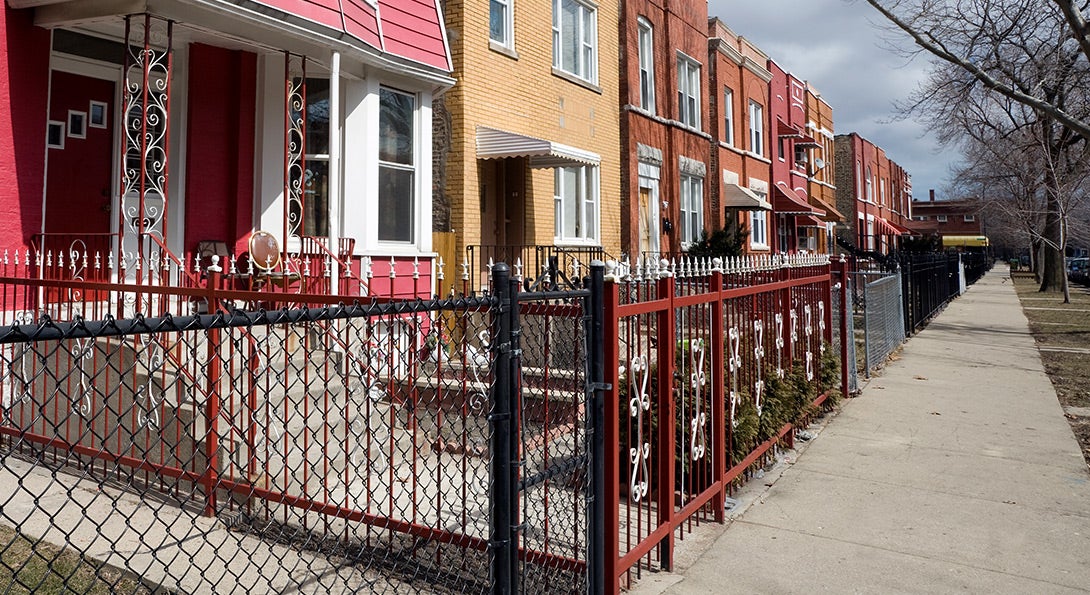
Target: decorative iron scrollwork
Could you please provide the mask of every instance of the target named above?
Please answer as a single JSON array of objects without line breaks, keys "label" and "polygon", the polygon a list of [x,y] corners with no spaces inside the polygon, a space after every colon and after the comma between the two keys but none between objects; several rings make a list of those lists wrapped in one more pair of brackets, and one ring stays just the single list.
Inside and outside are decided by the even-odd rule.
[{"label": "decorative iron scrollwork", "polygon": [[644,441],[643,430],[644,412],[650,412],[650,398],[648,392],[649,379],[650,371],[646,356],[637,356],[632,359],[630,368],[632,383],[635,393],[630,400],[630,418],[635,418],[636,430],[635,446],[630,448],[630,499],[634,502],[639,502],[649,494],[649,466],[650,444]]},{"label": "decorative iron scrollwork", "polygon": [[706,375],[704,369],[705,355],[706,353],[704,339],[697,339],[692,344],[690,352],[692,374],[690,378],[690,383],[693,390],[694,407],[690,424],[690,456],[693,461],[703,458],[706,450],[706,414],[702,409],[702,404],[706,382]]},{"label": "decorative iron scrollwork", "polygon": [[755,344],[753,352],[755,357],[757,373],[754,389],[755,404],[758,414],[761,415],[763,406],[762,398],[765,384],[762,376],[763,366],[763,360],[765,353],[763,342],[763,336],[764,326],[763,321],[759,319],[755,319],[753,323]]},{"label": "decorative iron scrollwork", "polygon": [[94,340],[89,338],[75,340],[71,353],[76,363],[79,374],[78,387],[78,393],[72,401],[72,412],[86,420],[91,419],[92,407],[91,397],[93,390],[90,383],[91,376],[87,373],[85,366],[86,361],[93,359]]}]

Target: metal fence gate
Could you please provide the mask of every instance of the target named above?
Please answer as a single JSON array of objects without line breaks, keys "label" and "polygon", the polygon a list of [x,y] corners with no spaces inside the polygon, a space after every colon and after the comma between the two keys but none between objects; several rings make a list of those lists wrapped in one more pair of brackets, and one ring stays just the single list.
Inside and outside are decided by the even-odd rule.
[{"label": "metal fence gate", "polygon": [[[492,285],[498,300],[496,380],[497,395],[494,401],[493,480],[499,488],[493,506],[494,593],[601,593],[601,566],[594,553],[601,551],[602,517],[595,495],[601,491],[603,476],[592,471],[604,455],[604,443],[600,440],[602,407],[601,358],[602,306],[603,266],[591,266],[591,277],[581,281],[583,289],[519,292],[520,280],[512,279],[505,263],[493,267]],[[506,386],[513,392],[503,395]]]},{"label": "metal fence gate", "polygon": [[901,273],[895,273],[875,278],[871,273],[869,277],[857,276],[863,292],[864,360],[864,373],[869,376],[871,370],[882,362],[905,341],[905,329],[902,294]]}]

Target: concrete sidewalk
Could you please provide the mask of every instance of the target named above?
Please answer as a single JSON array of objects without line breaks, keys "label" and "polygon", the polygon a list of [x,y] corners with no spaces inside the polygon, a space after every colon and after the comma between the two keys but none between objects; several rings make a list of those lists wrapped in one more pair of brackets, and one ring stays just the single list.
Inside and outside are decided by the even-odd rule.
[{"label": "concrete sidewalk", "polygon": [[993,270],[907,343],[900,358],[867,384],[860,397],[846,402],[841,413],[757,501],[741,514],[690,567],[644,579],[635,591],[671,593],[1061,593],[1090,592],[1090,474],[1044,369],[1004,266]]}]

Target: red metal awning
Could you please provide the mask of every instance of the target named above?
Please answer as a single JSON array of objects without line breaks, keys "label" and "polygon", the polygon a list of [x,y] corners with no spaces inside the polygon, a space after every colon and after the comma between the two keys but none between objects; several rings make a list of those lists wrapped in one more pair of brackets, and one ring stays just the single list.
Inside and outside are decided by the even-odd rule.
[{"label": "red metal awning", "polygon": [[773,209],[777,214],[806,215],[812,215],[823,216],[826,212],[811,205],[803,198],[799,197],[797,193],[783,185],[778,184],[774,187],[773,198]]},{"label": "red metal awning", "polygon": [[793,138],[798,139],[804,136],[802,132],[797,128],[780,120],[777,120],[777,135],[782,138]]},{"label": "red metal awning", "polygon": [[824,220],[828,222],[838,223],[846,220],[843,214],[838,211],[833,205],[816,195],[810,195],[810,199],[812,203],[816,203],[819,208],[824,210],[826,212],[823,216]]},{"label": "red metal awning", "polygon": [[822,147],[822,144],[810,135],[803,134],[795,141],[794,146],[797,148],[818,148]]},{"label": "red metal awning", "polygon": [[810,215],[795,215],[796,225],[799,227],[812,227],[826,229],[826,222],[816,216]]},{"label": "red metal awning", "polygon": [[899,225],[893,223],[882,217],[877,217],[876,219],[881,229],[885,230],[886,233],[892,235],[903,235],[910,234],[911,231]]}]

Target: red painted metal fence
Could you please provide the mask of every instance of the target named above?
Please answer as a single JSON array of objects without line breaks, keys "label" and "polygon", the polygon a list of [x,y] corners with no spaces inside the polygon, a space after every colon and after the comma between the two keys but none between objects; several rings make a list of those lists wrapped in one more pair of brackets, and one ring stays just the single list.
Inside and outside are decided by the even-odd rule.
[{"label": "red painted metal fence", "polygon": [[[54,321],[77,320],[60,336],[45,340],[8,333],[0,350],[3,446],[19,456],[47,452],[59,468],[93,478],[125,478],[143,497],[155,492],[175,501],[180,513],[233,519],[242,535],[299,541],[299,546],[341,552],[348,543],[362,568],[387,563],[417,586],[436,580],[455,590],[479,590],[488,584],[492,466],[496,312],[502,311],[490,297],[428,302],[375,299],[355,314],[332,314],[345,296],[239,289],[237,269],[182,275],[159,262],[165,273],[142,279],[184,279],[175,286],[86,281],[70,274],[72,261],[24,256],[0,265],[0,307],[8,318],[49,335]],[[672,568],[675,544],[704,522],[722,522],[729,491],[794,435],[792,423],[805,420],[844,376],[833,354],[833,293],[845,290],[825,256],[687,261],[682,265],[614,266],[600,292],[512,294],[521,325],[502,346],[512,359],[518,386],[511,462],[517,470],[517,561],[525,586],[582,592],[586,573],[605,572],[604,592],[617,592],[646,570]],[[592,499],[604,503],[604,554],[595,556],[590,536],[586,436],[600,431],[587,420],[589,385],[604,393],[605,488]],[[584,297],[601,295],[606,316],[600,345],[584,335]],[[135,574],[170,573],[169,564],[122,562]],[[602,354],[604,378],[587,382],[587,353]],[[178,587],[216,588],[186,574]],[[126,279],[124,263],[106,277]],[[172,317],[203,322],[179,328]],[[255,308],[276,306],[270,315]]]},{"label": "red painted metal fence", "polygon": [[606,460],[607,592],[616,592],[645,569],[672,568],[674,544],[702,522],[724,520],[724,502],[733,485],[779,441],[793,438],[791,422],[807,415],[822,398],[821,366],[832,338],[830,265],[826,257],[803,256],[787,258],[732,259],[725,262],[687,261],[682,267],[651,264],[632,271],[616,271],[606,285],[606,381],[614,387],[606,404],[605,444],[616,446],[620,456]]}]

